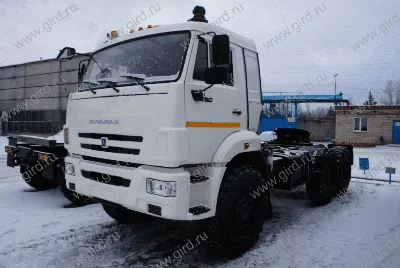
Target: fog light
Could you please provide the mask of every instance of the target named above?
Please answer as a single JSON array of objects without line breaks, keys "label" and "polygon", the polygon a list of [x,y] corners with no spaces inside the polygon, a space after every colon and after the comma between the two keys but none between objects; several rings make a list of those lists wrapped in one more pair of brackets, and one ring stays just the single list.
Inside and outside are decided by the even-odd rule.
[{"label": "fog light", "polygon": [[75,169],[73,164],[71,163],[65,163],[65,174],[75,176]]},{"label": "fog light", "polygon": [[147,193],[161,196],[170,197],[175,197],[176,195],[176,182],[168,182],[156,180],[155,179],[147,178],[146,181],[146,189]]}]

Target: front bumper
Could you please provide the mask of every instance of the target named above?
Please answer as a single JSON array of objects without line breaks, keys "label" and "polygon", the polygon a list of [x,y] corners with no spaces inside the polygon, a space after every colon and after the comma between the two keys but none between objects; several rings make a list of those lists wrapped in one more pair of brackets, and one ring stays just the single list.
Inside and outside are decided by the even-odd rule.
[{"label": "front bumper", "polygon": [[[120,205],[129,209],[151,215],[168,219],[181,220],[192,220],[197,219],[195,215],[189,213],[190,185],[190,173],[179,168],[167,168],[148,166],[143,165],[136,168],[101,163],[84,160],[79,156],[72,156],[64,158],[66,163],[73,163],[75,170],[75,176],[66,174],[66,180],[68,188],[75,191],[80,194],[93,197]],[[146,192],[146,178],[151,178],[163,181],[177,182],[177,192],[176,197],[166,197],[150,194]],[[88,173],[104,174],[111,177],[121,179],[125,182],[118,185],[101,180],[86,177]],[[160,216],[154,213],[154,206],[161,208]]]}]

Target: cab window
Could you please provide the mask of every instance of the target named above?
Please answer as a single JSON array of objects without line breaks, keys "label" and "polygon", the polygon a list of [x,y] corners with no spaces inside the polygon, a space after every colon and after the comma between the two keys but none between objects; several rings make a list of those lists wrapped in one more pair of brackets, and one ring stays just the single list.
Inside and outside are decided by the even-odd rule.
[{"label": "cab window", "polygon": [[204,72],[207,67],[208,69],[208,47],[206,42],[202,40],[200,40],[198,46],[195,64],[194,68],[193,79],[195,80],[204,81]]}]

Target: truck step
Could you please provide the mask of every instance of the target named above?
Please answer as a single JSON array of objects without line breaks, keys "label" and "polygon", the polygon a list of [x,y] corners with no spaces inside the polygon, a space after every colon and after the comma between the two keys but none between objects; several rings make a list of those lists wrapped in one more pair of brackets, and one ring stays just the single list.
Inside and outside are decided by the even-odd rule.
[{"label": "truck step", "polygon": [[209,180],[209,177],[201,176],[190,176],[190,182],[193,184],[203,182]]},{"label": "truck step", "polygon": [[212,209],[202,206],[196,206],[198,207],[193,207],[189,209],[189,213],[193,214],[194,215],[198,215],[203,214],[211,210]]}]

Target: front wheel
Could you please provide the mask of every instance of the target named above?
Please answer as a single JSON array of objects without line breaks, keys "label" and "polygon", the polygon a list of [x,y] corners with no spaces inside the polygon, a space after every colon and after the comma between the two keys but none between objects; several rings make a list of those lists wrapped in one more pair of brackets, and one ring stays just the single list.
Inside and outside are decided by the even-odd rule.
[{"label": "front wheel", "polygon": [[64,185],[60,185],[60,190],[67,199],[77,206],[83,206],[94,203],[93,199],[87,196],[78,194],[75,192],[68,189],[65,184]]},{"label": "front wheel", "polygon": [[59,165],[57,175],[59,182],[60,190],[67,199],[77,206],[83,206],[94,203],[93,199],[87,196],[83,195],[81,195],[67,188],[66,184],[65,175],[64,171],[63,170]]},{"label": "front wheel", "polygon": [[[208,244],[220,254],[233,258],[241,255],[255,245],[263,228],[264,223],[268,217],[272,212],[269,192],[262,192],[263,180],[259,172],[252,167],[246,166],[236,168],[227,168],[221,184],[218,198],[216,216],[210,220],[208,228]],[[261,193],[258,195],[254,192]]]},{"label": "front wheel", "polygon": [[102,204],[104,211],[111,217],[120,223],[127,224],[137,224],[139,223],[148,221],[152,219],[154,217],[139,212],[133,211],[123,207],[119,207],[111,206],[104,204]]}]

